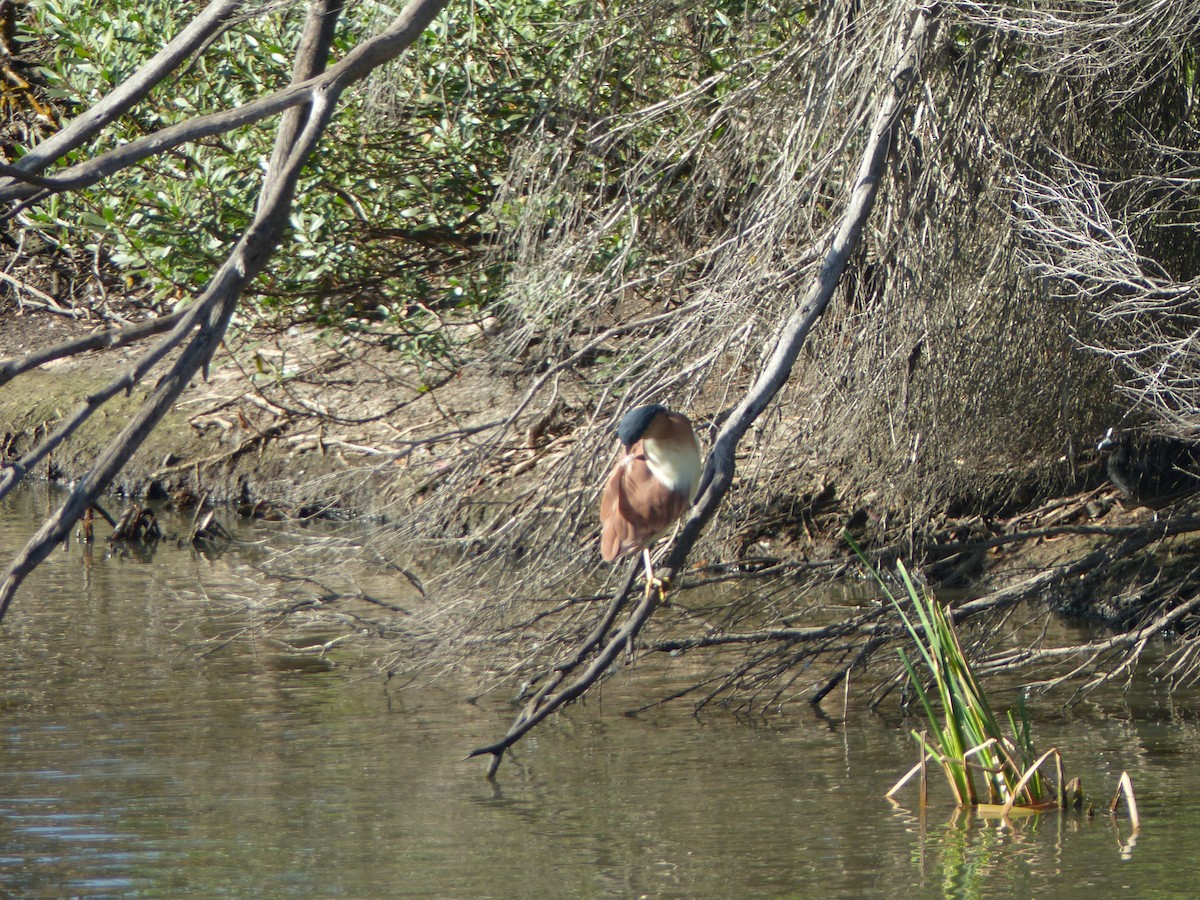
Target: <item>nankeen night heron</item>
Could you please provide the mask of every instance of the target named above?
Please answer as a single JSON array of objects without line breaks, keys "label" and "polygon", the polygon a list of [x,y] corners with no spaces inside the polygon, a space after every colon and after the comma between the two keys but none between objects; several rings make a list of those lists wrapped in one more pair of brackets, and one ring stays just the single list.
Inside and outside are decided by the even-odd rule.
[{"label": "nankeen night heron", "polygon": [[657,404],[635,407],[623,417],[616,432],[626,452],[610,472],[602,498],[600,516],[602,526],[601,551],[605,561],[613,561],[640,551],[643,555],[647,581],[647,595],[655,587],[662,591],[665,587],[654,578],[649,546],[673,524],[690,506],[701,470],[700,444],[687,417]]}]

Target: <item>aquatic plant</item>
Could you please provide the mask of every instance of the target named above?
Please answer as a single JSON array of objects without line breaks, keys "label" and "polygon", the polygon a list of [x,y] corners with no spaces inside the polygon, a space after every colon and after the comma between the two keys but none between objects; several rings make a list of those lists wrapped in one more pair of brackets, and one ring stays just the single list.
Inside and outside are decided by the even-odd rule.
[{"label": "aquatic plant", "polygon": [[917,589],[902,562],[896,566],[918,621],[914,622],[894,595],[890,599],[915,644],[929,673],[941,707],[940,717],[920,672],[902,648],[899,652],[911,685],[920,700],[929,723],[929,732],[914,733],[922,747],[923,757],[931,753],[939,762],[960,806],[980,806],[983,801],[976,783],[976,775],[982,776],[987,804],[1002,804],[1007,810],[1017,806],[1040,808],[1065,805],[1041,770],[1042,765],[1052,757],[1061,773],[1061,756],[1055,748],[1039,756],[1032,741],[1029,717],[1022,698],[1018,702],[1017,713],[1008,712],[1009,734],[1003,728],[965,655],[952,622],[945,608],[928,592]]},{"label": "aquatic plant", "polygon": [[[1033,742],[1030,718],[1022,695],[1018,695],[1017,709],[1006,713],[1009,728],[1006,734],[962,648],[950,614],[927,589],[918,588],[902,561],[895,566],[914,618],[849,536],[849,543],[880,586],[916,646],[937,696],[939,711],[919,669],[903,648],[898,650],[912,688],[920,700],[930,727],[924,731],[911,731],[920,745],[921,759],[886,795],[891,799],[918,771],[921,775],[921,804],[927,803],[926,765],[932,760],[938,761],[960,807],[969,807],[982,814],[999,816],[1083,806],[1083,791],[1078,777],[1066,782],[1061,754],[1054,747],[1039,755]],[[1107,811],[1114,817],[1123,797],[1135,836],[1141,827],[1132,781],[1124,770]],[[1043,773],[1043,767],[1053,759],[1054,778]],[[986,790],[986,800],[976,781],[981,778]]]},{"label": "aquatic plant", "polygon": [[[1007,732],[992,707],[964,652],[950,615],[929,591],[918,587],[902,562],[895,566],[904,590],[904,604],[852,540],[851,545],[880,586],[915,645],[929,677],[925,677],[904,649],[898,650],[910,683],[926,714],[928,730],[913,733],[921,748],[921,761],[889,793],[890,797],[931,759],[938,761],[959,805],[978,808],[996,806],[1004,815],[1016,808],[1041,809],[1067,806],[1060,753],[1053,748],[1039,755],[1033,741],[1030,720],[1022,698],[1018,699],[1017,711],[1007,711]],[[1054,759],[1056,779],[1043,774],[1043,765]]]}]

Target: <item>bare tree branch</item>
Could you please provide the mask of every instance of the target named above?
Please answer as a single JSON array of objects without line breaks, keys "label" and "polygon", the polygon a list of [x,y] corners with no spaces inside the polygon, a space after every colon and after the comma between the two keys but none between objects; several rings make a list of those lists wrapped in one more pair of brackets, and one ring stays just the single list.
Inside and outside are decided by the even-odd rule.
[{"label": "bare tree branch", "polygon": [[[358,63],[330,81],[318,78],[307,114],[298,112],[281,122],[271,169],[266,174],[254,220],[192,308],[185,313],[169,336],[140,360],[135,370],[145,373],[196,326],[195,335],[124,429],[107,446],[89,472],[81,478],[63,503],[11,562],[0,584],[0,620],[4,616],[20,583],[68,533],[75,522],[108,485],[198,372],[209,364],[246,286],[262,271],[278,243],[287,222],[299,173],[327,127],[342,91],[352,80],[348,73],[366,74],[366,62],[377,65],[399,54],[416,39],[447,0],[414,0],[385,33],[388,38],[367,54],[357,54]],[[329,54],[333,22],[342,0],[312,0],[295,71],[302,73],[320,70]],[[98,397],[89,398],[66,425],[72,430],[104,401]],[[0,496],[12,488],[25,472],[14,465],[4,470]],[[128,384],[128,375],[113,384]]]},{"label": "bare tree branch", "polygon": [[[129,390],[141,381],[170,352],[181,343],[207,309],[204,297],[181,315],[166,317],[172,324],[170,334],[139,358],[135,365],[111,381],[104,387],[85,397],[72,413],[61,420],[49,434],[17,460],[5,462],[0,469],[0,499],[2,499],[43,459],[72,434],[106,402],[120,393]],[[79,342],[69,345],[64,345],[32,356],[44,362],[59,356],[63,346],[77,346]],[[15,368],[22,370],[29,368],[27,359],[17,361]],[[147,336],[151,331],[147,329],[141,336]]]},{"label": "bare tree branch", "polygon": [[[122,328],[97,332],[34,352],[21,357],[0,362],[0,387],[21,374],[56,360],[73,356],[90,351],[126,346],[173,329],[187,313],[187,308],[145,322]],[[3,494],[4,477],[0,474],[0,498]]]},{"label": "bare tree branch", "polygon": [[[185,143],[220,134],[284,112],[298,105],[313,102],[318,93],[336,98],[351,84],[363,78],[381,65],[393,59],[411,44],[437,12],[446,5],[447,0],[412,4],[381,34],[356,46],[336,65],[319,75],[310,77],[273,93],[235,108],[197,117],[168,127],[67,168],[42,183],[51,183],[57,192],[79,190],[97,183],[127,167]],[[0,202],[29,199],[40,195],[46,188],[12,181],[0,184]],[[426,6],[437,7],[426,18]],[[420,7],[420,15],[411,12],[414,7]]]},{"label": "bare tree branch", "polygon": [[743,436],[782,389],[811,330],[826,310],[872,209],[903,103],[918,75],[923,53],[933,35],[937,4],[919,7],[910,32],[900,50],[900,59],[888,77],[889,89],[878,111],[844,213],[812,287],[781,330],[773,352],[754,385],[728,417],[711,450],[700,483],[697,500],[664,565],[670,579],[681,572],[700,533],[718,509],[734,478],[736,449]]},{"label": "bare tree branch", "polygon": [[[66,127],[39,143],[12,165],[13,179],[20,181],[39,173],[56,160],[81,146],[130,109],[198,49],[229,24],[230,20],[246,0],[214,0],[205,6],[198,16],[132,76],[124,81],[100,102],[84,110]],[[27,182],[36,186],[49,186],[57,181],[40,179]],[[0,180],[0,191],[13,185],[11,181]]]}]

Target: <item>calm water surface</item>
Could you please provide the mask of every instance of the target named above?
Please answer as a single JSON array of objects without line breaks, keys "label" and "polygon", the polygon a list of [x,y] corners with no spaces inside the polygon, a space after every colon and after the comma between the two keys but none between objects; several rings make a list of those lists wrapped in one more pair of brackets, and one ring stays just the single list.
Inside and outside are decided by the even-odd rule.
[{"label": "calm water surface", "polygon": [[[24,587],[0,632],[0,895],[28,897],[305,897],[774,896],[815,897],[1192,897],[1200,888],[1193,861],[1200,838],[1200,695],[1157,692],[1147,677],[1125,698],[1113,692],[1063,716],[1051,697],[1034,708],[1040,745],[1067,747],[1067,764],[1104,805],[1122,768],[1129,769],[1139,794],[1144,829],[1131,845],[1125,818],[1047,815],[1006,825],[954,815],[943,793],[925,818],[886,803],[882,795],[916,757],[906,724],[861,713],[845,724],[798,711],[767,723],[743,724],[719,714],[696,720],[683,708],[634,717],[620,715],[647,684],[619,683],[542,727],[507,758],[496,784],[482,778],[483,762],[462,760],[467,750],[504,732],[513,711],[500,699],[470,705],[467,686],[399,689],[354,668],[299,665],[270,640],[234,640],[207,656],[196,649],[216,635],[235,634],[240,624],[216,598],[254,578],[245,556],[204,557],[189,550],[160,549],[151,561],[109,556],[98,543],[88,563],[77,544],[55,554]],[[46,505],[45,491],[30,489],[0,508],[0,549],[8,559]]]}]

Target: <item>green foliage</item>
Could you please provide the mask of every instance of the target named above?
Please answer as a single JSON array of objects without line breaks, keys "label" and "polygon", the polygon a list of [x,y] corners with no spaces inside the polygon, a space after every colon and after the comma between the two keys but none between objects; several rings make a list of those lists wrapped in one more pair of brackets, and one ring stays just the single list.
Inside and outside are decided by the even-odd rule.
[{"label": "green foliage", "polygon": [[[456,310],[477,308],[499,294],[507,263],[486,252],[497,233],[518,223],[552,221],[571,200],[516,189],[502,206],[494,201],[509,177],[514,152],[532,128],[574,136],[567,164],[576,175],[575,188],[600,197],[620,184],[628,167],[651,167],[636,180],[640,215],[670,222],[684,207],[718,219],[728,200],[712,195],[712,179],[693,179],[690,159],[654,161],[661,145],[687,134],[697,142],[695,110],[676,109],[674,97],[698,90],[712,105],[771,61],[761,54],[746,61],[741,41],[752,32],[757,48],[777,46],[807,20],[728,0],[698,16],[680,7],[610,4],[602,8],[583,0],[478,0],[449,6],[408,54],[344,96],[338,116],[304,172],[287,236],[246,308],[284,323],[302,319],[342,329],[384,331],[395,345],[418,356],[449,351],[442,322]],[[109,260],[134,284],[146,286],[164,306],[197,293],[248,224],[274,137],[269,122],[181,147],[79,194],[51,199],[28,209],[23,222],[66,251]],[[36,45],[53,96],[67,120],[104,96],[161,47],[189,18],[165,0],[30,0],[26,40]],[[245,102],[287,84],[304,6],[287,4],[235,26],[69,163],[193,116]],[[348,4],[336,39],[335,58],[373,34],[395,11],[375,4]],[[639,227],[632,220],[613,232],[591,266],[644,266],[649,250],[630,237]],[[618,127],[591,131],[602,117],[635,114]],[[716,117],[709,127],[712,140],[723,140],[728,124]],[[720,175],[735,193],[747,190],[746,182]],[[649,118],[637,114],[648,106],[664,110]]]},{"label": "green foliage", "polygon": [[[272,150],[268,131],[247,128],[154,158],[80,194],[54,198],[29,210],[26,219],[63,248],[106,255],[129,279],[146,281],[160,300],[199,289],[248,223],[263,167]],[[45,76],[66,119],[80,113],[127,78],[186,22],[175,4],[159,0],[127,4],[94,0],[33,0],[29,30],[44,42]],[[286,84],[290,68],[286,44],[298,15],[285,10],[223,35],[181,75],[159,86],[152,96],[91,145],[65,161],[70,163],[201,113],[242,103],[260,93]]]},{"label": "green foliage", "polygon": [[[429,311],[477,305],[490,296],[500,272],[475,266],[474,252],[488,237],[487,211],[506,170],[513,143],[562,77],[575,52],[564,31],[553,44],[544,42],[544,24],[565,18],[570,2],[480,2],[448,10],[422,39],[422,47],[375,82],[346,93],[339,116],[311,161],[299,188],[289,237],[258,286],[257,310],[289,320],[303,317],[343,327],[382,320],[401,335],[395,341],[418,353],[439,351],[445,338],[426,333],[439,322]],[[78,195],[55,197],[28,210],[25,221],[64,249],[104,255],[163,302],[198,291],[248,223],[272,143],[274,130],[267,123],[180,148]],[[160,0],[31,0],[28,33],[37,38],[52,95],[69,118],[105,95],[147,59],[188,20],[176,4]],[[215,40],[206,53],[70,162],[192,116],[242,103],[288,83],[293,46],[303,20],[303,5],[285,4],[273,12],[235,26]],[[375,30],[375,5],[349,4],[337,38],[335,56],[339,57]]]}]

